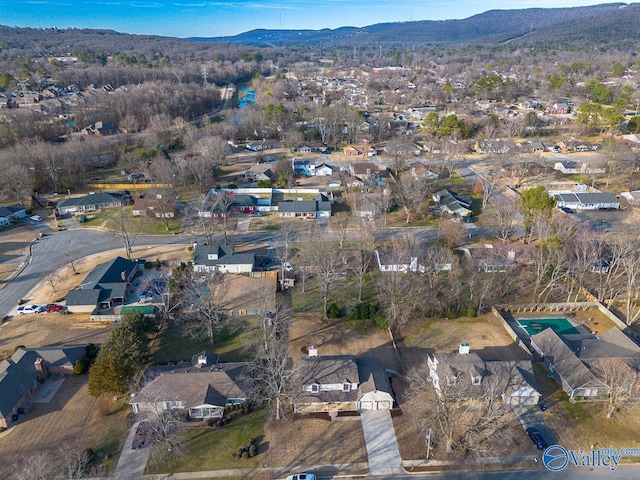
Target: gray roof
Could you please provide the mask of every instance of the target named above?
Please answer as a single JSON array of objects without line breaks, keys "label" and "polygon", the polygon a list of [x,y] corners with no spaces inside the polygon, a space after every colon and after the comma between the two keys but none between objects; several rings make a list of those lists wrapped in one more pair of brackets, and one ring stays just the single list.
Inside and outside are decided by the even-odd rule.
[{"label": "gray roof", "polygon": [[580,359],[610,358],[640,358],[640,347],[618,328],[614,327],[602,333],[596,337],[579,340],[568,340],[567,343]]},{"label": "gray roof", "polygon": [[189,365],[177,365],[170,369],[166,366],[149,368],[145,374],[154,378],[150,382],[146,383],[132,400],[131,403],[145,403],[151,401],[185,401],[188,409],[202,405],[207,405],[224,407],[230,398],[246,399],[249,394],[251,364],[246,362],[222,363],[201,368]]},{"label": "gray roof", "polygon": [[561,378],[573,389],[589,384],[600,383],[587,367],[585,366],[575,354],[562,340],[553,329],[547,328],[541,332],[531,336],[531,340],[538,348],[552,365]]},{"label": "gray roof", "polygon": [[26,208],[25,206],[21,204],[15,204],[13,205],[0,207],[0,217],[11,217],[17,213],[27,209]]},{"label": "gray roof", "polygon": [[82,289],[70,291],[67,296],[66,305],[70,306],[77,305],[96,305],[100,302],[107,301],[112,298],[123,298],[126,294],[126,282],[122,280],[122,273],[125,272],[125,277],[128,281],[131,274],[135,268],[144,263],[144,261],[133,261],[120,257],[116,258],[98,265],[89,273],[82,283]]},{"label": "gray roof", "polygon": [[603,192],[601,193],[572,193],[556,194],[553,196],[557,199],[567,203],[595,204],[602,203],[611,203],[615,204],[619,202],[618,198],[612,193]]},{"label": "gray roof", "polygon": [[325,200],[319,199],[318,195],[314,200],[286,201],[278,202],[278,212],[297,213],[316,213],[320,211],[331,211],[331,203],[327,200],[325,196],[321,195]]},{"label": "gray roof", "polygon": [[[298,371],[295,384],[299,386],[316,384],[320,385],[350,383],[359,384],[359,372],[355,357],[351,355],[335,355],[337,356],[309,357],[302,359],[302,365]],[[346,392],[340,390],[335,391],[301,392],[295,399],[295,403],[316,403],[356,401],[359,395],[357,389]]]},{"label": "gray roof", "polygon": [[[255,262],[255,253],[235,253],[235,248],[231,245],[196,245],[194,253],[194,265],[201,265],[211,266],[220,265],[228,265],[232,264],[236,265],[249,264],[253,265]],[[219,257],[216,259],[209,259],[209,254],[215,254]]]},{"label": "gray roof", "polygon": [[105,204],[118,204],[122,202],[123,195],[118,193],[96,193],[78,197],[70,198],[63,200],[58,203],[58,208],[64,208],[76,206],[85,206]]},{"label": "gray roof", "polygon": [[358,395],[360,396],[366,393],[377,390],[388,393],[393,396],[388,374],[382,362],[377,357],[360,357],[357,361],[360,384],[358,388]]},{"label": "gray roof", "polygon": [[0,361],[0,415],[3,419],[9,414],[24,394],[33,387],[34,383],[38,376],[34,363],[39,358],[43,358],[47,364],[55,366],[73,365],[85,352],[85,346],[70,346],[68,347],[46,347],[35,349],[19,348],[11,358]]}]

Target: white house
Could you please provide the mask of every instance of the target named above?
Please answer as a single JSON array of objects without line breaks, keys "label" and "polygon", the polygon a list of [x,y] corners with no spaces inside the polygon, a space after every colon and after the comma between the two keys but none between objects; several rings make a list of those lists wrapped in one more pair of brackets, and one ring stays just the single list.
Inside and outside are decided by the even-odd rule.
[{"label": "white house", "polygon": [[332,176],[333,174],[333,168],[329,165],[325,163],[322,163],[316,166],[315,167],[315,176]]},{"label": "white house", "polygon": [[558,208],[568,208],[578,210],[620,209],[620,201],[613,193],[600,193],[563,193],[553,195],[556,200]]},{"label": "white house", "polygon": [[230,245],[196,245],[194,251],[193,267],[195,272],[222,273],[252,273],[255,262],[255,253],[235,253],[234,247]]}]

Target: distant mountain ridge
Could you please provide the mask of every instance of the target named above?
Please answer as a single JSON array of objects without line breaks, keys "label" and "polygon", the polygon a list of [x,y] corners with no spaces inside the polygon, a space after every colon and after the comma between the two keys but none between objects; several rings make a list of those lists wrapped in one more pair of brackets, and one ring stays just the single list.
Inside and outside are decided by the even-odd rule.
[{"label": "distant mountain ridge", "polygon": [[640,17],[640,4],[611,3],[584,7],[558,8],[534,8],[515,10],[492,10],[460,20],[423,21],[384,23],[363,27],[342,27],[337,29],[307,30],[274,30],[258,29],[227,37],[192,37],[187,40],[268,46],[278,46],[314,44],[339,44],[438,43],[504,41],[525,36],[531,41],[542,40],[548,35],[582,38],[588,37],[590,30],[598,34],[608,29],[619,38],[609,38],[610,41],[629,39],[640,39],[638,24]]}]

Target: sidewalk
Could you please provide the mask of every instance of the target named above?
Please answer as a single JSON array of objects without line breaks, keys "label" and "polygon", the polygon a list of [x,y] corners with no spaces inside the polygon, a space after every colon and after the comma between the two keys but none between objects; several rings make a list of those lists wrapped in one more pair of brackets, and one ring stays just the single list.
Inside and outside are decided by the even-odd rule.
[{"label": "sidewalk", "polygon": [[132,426],[125,442],[124,446],[114,473],[113,478],[119,480],[127,480],[142,479],[150,452],[150,448],[143,448],[135,450],[132,447],[133,442],[137,429],[141,422],[137,421]]}]

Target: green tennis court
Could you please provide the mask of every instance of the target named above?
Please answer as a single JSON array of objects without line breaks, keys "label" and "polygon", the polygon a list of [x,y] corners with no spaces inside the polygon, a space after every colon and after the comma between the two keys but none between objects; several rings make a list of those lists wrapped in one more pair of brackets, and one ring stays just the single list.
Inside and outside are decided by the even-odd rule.
[{"label": "green tennis court", "polygon": [[517,319],[518,323],[523,326],[526,331],[530,336],[539,333],[545,329],[550,328],[560,335],[565,335],[578,334],[580,333],[568,319],[564,318],[530,318],[528,319]]}]

